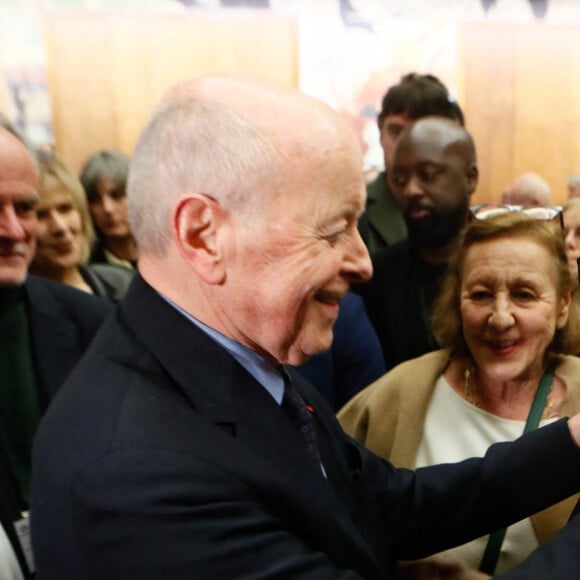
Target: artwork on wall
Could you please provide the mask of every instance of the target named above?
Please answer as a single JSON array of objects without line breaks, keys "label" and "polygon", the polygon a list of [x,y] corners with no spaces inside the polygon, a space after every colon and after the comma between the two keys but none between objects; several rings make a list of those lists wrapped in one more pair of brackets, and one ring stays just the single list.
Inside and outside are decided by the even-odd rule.
[{"label": "artwork on wall", "polygon": [[42,10],[83,10],[94,13],[165,11],[172,14],[210,12],[214,15],[243,13],[251,18],[252,11],[290,16],[298,23],[298,81],[300,89],[327,102],[342,113],[355,131],[365,153],[365,164],[368,169],[382,166],[382,154],[378,141],[377,112],[382,96],[388,87],[410,71],[429,72],[439,77],[449,88],[453,96],[458,97],[457,60],[458,29],[462,22],[484,21],[524,23],[542,19],[547,23],[580,23],[580,8],[575,0],[411,0],[249,0],[3,0],[3,17],[0,21],[0,108],[35,142],[46,142],[52,140],[50,99],[46,75],[46,62],[42,34]]}]

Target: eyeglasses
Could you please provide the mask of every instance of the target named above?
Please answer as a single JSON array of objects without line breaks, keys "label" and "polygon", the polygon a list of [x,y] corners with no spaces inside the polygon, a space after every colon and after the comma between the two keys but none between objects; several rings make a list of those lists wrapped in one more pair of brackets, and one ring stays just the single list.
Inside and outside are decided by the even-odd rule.
[{"label": "eyeglasses", "polygon": [[528,207],[520,205],[498,204],[481,204],[470,208],[470,215],[471,219],[483,220],[507,213],[514,212],[520,212],[528,216],[533,219],[541,221],[557,221],[563,229],[564,226],[562,213],[563,207],[558,205],[548,206],[542,206]]}]

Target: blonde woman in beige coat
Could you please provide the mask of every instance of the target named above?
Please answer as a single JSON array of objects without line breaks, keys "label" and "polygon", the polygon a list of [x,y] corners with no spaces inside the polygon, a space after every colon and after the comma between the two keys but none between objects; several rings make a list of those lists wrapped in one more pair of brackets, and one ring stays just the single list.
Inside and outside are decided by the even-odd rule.
[{"label": "blonde woman in beige coat", "polygon": [[[537,402],[540,425],[580,411],[580,359],[567,353],[577,352],[580,341],[580,313],[577,302],[571,299],[575,283],[568,270],[561,225],[531,218],[521,211],[511,212],[484,220],[473,220],[465,231],[460,248],[452,261],[432,318],[434,333],[443,349],[403,363],[360,393],[340,411],[339,418],[345,430],[372,450],[401,467],[414,468],[432,464],[457,461],[481,454],[493,443],[516,438],[523,431],[541,380],[544,376],[546,396]],[[496,574],[513,568],[541,543],[551,538],[566,522],[575,504],[575,499],[571,498],[508,529],[495,568]],[[479,568],[488,539],[484,537],[445,553],[445,557],[456,559],[474,569]],[[548,210],[547,217],[561,219],[557,210]]]}]

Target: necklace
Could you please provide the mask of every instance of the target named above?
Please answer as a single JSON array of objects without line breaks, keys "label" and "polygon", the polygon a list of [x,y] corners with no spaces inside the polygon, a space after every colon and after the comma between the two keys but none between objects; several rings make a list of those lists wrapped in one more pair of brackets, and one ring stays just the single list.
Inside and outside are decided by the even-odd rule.
[{"label": "necklace", "polygon": [[[464,376],[463,395],[466,400],[473,405],[479,408],[481,407],[480,403],[481,403],[477,385],[470,379],[475,375],[474,371],[471,367],[467,367],[464,371]],[[553,387],[554,381],[552,381],[546,400],[546,404],[542,414],[542,420],[550,418],[554,416],[553,409],[554,405],[553,396]]]}]

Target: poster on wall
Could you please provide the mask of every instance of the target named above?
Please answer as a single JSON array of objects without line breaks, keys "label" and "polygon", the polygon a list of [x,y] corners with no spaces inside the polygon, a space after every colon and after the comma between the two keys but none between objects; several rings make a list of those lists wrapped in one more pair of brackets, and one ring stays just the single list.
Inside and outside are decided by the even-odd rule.
[{"label": "poster on wall", "polygon": [[42,31],[42,10],[105,11],[109,14],[128,11],[136,13],[152,11],[176,14],[187,12],[204,11],[231,16],[236,11],[245,11],[249,15],[267,11],[277,15],[290,16],[298,22],[299,88],[327,102],[342,113],[355,131],[365,154],[365,166],[367,170],[380,169],[383,164],[376,121],[381,99],[388,87],[410,72],[429,73],[439,77],[448,87],[452,96],[461,102],[458,74],[458,31],[462,22],[478,20],[513,22],[545,21],[571,23],[580,12],[578,0],[412,0],[259,0],[2,0],[2,17],[0,21],[0,109],[34,142],[46,142],[52,139],[51,108]]},{"label": "poster on wall", "polygon": [[365,171],[372,171],[382,168],[383,160],[376,120],[384,92],[404,75],[413,72],[434,74],[446,84],[451,94],[456,96],[457,23],[435,18],[428,19],[398,14],[384,2],[365,2],[358,10],[355,3],[329,0],[312,5],[299,16],[299,54],[300,88],[305,92],[321,99],[340,111],[356,133],[364,153]]}]

